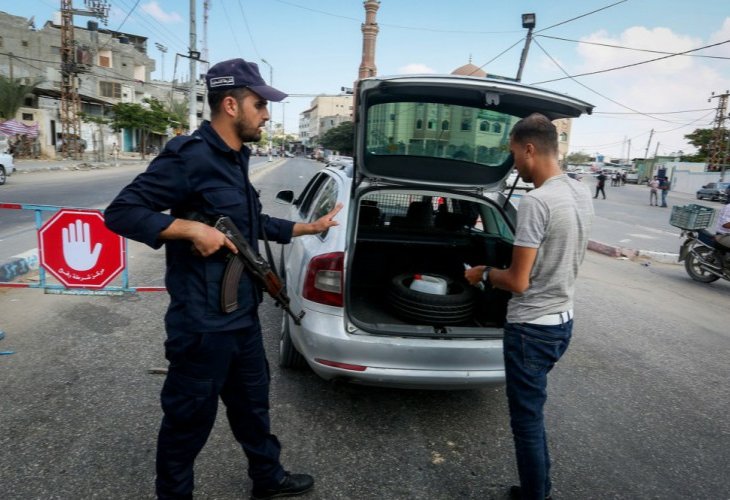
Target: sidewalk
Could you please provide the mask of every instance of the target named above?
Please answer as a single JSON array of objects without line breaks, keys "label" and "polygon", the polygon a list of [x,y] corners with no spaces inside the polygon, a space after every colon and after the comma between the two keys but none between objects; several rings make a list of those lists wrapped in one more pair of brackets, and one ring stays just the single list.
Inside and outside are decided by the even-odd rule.
[{"label": "sidewalk", "polygon": [[83,169],[104,168],[127,165],[149,163],[153,157],[148,155],[144,161],[138,155],[134,156],[127,156],[125,155],[120,157],[116,163],[112,157],[100,162],[92,158],[79,160],[63,159],[59,160],[31,159],[17,159],[14,161],[16,173],[27,173],[35,171],[52,170],[74,170]]}]

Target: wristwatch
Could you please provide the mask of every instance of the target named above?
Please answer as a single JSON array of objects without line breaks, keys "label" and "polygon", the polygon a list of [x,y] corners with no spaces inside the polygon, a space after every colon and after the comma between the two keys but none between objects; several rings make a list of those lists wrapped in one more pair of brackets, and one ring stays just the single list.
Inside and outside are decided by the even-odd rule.
[{"label": "wristwatch", "polygon": [[492,266],[486,266],[483,272],[482,277],[482,281],[486,286],[491,287],[493,286],[490,281],[489,276],[490,271],[492,270]]}]

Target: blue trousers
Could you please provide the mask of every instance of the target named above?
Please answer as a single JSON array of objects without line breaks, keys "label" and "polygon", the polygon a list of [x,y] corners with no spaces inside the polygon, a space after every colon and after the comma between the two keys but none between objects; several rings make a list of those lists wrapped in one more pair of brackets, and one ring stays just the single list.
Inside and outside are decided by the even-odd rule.
[{"label": "blue trousers", "polygon": [[534,325],[525,323],[506,323],[504,329],[504,353],[506,377],[506,386],[510,415],[510,420],[515,446],[522,498],[526,500],[542,500],[551,493],[550,460],[544,424],[543,408],[547,398],[547,375],[566,350],[569,344],[572,332],[573,320],[561,325],[553,326]]},{"label": "blue trousers", "polygon": [[269,369],[263,346],[260,325],[257,319],[251,327],[231,332],[213,333],[169,332],[165,348],[169,363],[169,371],[161,392],[161,403],[164,414],[158,436],[156,490],[159,499],[191,499],[194,486],[193,467],[195,459],[205,444],[215,422],[219,396],[225,405],[229,424],[235,438],[241,445],[248,459],[248,473],[257,488],[278,484],[284,478],[284,471],[279,461],[280,447],[279,441],[270,431],[269,408]]}]

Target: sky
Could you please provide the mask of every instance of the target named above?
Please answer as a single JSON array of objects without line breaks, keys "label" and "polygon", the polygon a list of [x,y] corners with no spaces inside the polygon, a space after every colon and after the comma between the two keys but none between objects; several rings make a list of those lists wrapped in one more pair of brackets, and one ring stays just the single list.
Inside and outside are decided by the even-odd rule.
[{"label": "sky", "polygon": [[[496,2],[488,0],[382,0],[377,15],[379,30],[376,51],[377,74],[448,73],[470,61],[490,74],[516,77],[527,32],[521,21],[522,13],[535,13],[536,23],[521,81],[570,95],[596,105],[593,114],[574,120],[569,151],[603,155],[612,159],[695,152],[683,136],[699,128],[713,127],[719,100],[716,96],[730,90],[730,2],[726,0],[529,0]],[[284,103],[274,103],[272,117],[290,132],[298,131],[299,113],[308,108],[316,94],[337,95],[343,87],[352,87],[361,61],[362,42],[361,23],[366,19],[362,0],[209,0],[208,53],[210,63],[237,57],[258,63],[267,82],[272,75],[274,86],[290,94]],[[112,0],[107,28],[149,37],[147,53],[158,61],[153,78],[172,79],[175,53],[187,54],[189,37],[189,0]],[[49,0],[27,0],[22,3],[0,0],[0,10],[17,16],[35,16],[36,27],[51,19],[60,2]],[[198,51],[203,49],[203,0],[197,0]],[[187,74],[187,59],[179,59],[178,78]],[[154,47],[157,42],[169,48],[165,55]],[[86,18],[76,17],[76,25],[86,26]],[[75,8],[83,8],[82,0],[74,0]]]}]

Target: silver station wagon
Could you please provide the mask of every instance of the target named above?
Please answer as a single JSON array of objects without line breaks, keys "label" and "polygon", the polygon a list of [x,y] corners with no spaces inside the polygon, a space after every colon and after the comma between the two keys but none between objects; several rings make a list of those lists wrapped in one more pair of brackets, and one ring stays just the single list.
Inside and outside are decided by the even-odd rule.
[{"label": "silver station wagon", "polygon": [[573,118],[592,111],[592,105],[564,95],[505,80],[449,75],[426,75],[362,79],[359,87],[354,162],[337,164],[317,172],[298,196],[292,190],[278,192],[277,201],[291,204],[290,219],[307,223],[325,214],[339,202],[345,205],[337,217],[341,225],[324,234],[299,237],[282,249],[281,269],[294,310],[306,311],[300,326],[283,314],[279,358],[282,367],[309,367],[324,379],[341,379],[360,384],[409,388],[445,389],[481,387],[504,382],[502,338],[509,292],[469,286],[463,277],[465,266],[485,264],[505,268],[511,260],[516,210],[503,191],[514,163],[509,150],[509,131],[518,120],[536,111],[552,119]]}]

